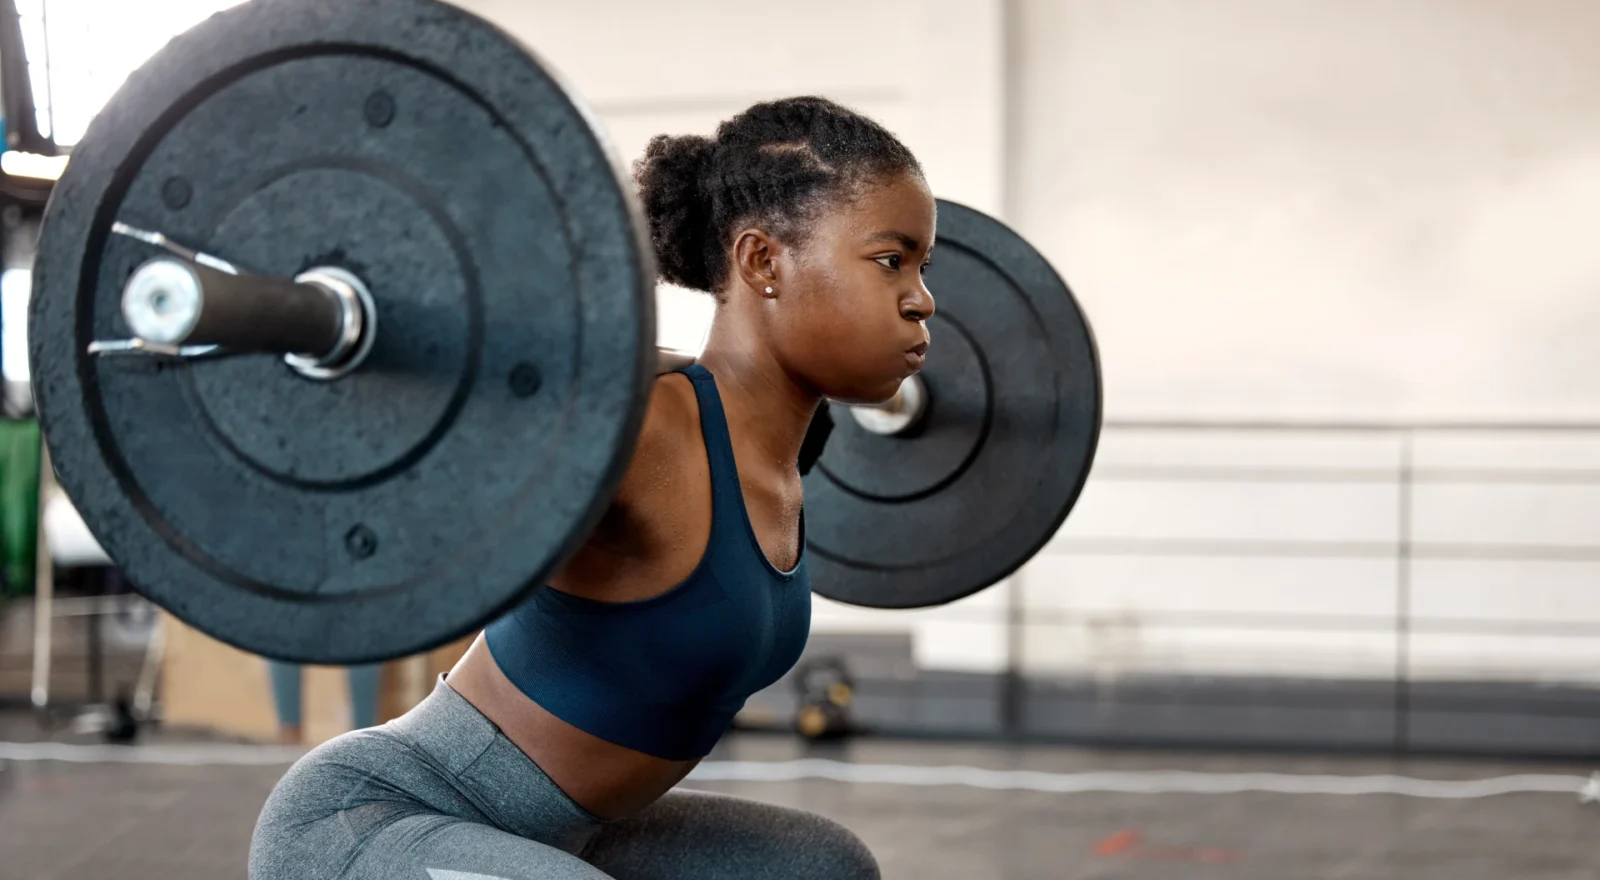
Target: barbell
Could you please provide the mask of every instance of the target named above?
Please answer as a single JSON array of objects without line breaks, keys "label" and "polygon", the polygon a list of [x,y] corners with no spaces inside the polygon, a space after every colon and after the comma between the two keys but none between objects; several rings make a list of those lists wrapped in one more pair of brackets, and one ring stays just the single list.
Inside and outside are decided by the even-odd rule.
[{"label": "barbell", "polygon": [[[530,50],[479,17],[435,0],[251,0],[180,34],[129,77],[87,129],[54,191],[41,228],[30,309],[30,355],[38,410],[57,479],[107,552],[145,596],[196,628],[244,650],[292,661],[345,664],[404,656],[458,638],[517,605],[576,550],[605,511],[629,461],[655,375],[689,357],[655,346],[655,268],[631,181],[583,103]],[[1070,511],[1091,466],[1100,422],[1100,378],[1092,334],[1070,291],[1047,261],[1011,229],[970,207],[938,202],[939,257],[926,279],[938,302],[927,367],[881,407],[828,407],[834,429],[804,482],[813,588],[822,595],[869,607],[919,607],[952,601],[1002,580],[1041,548]]]}]

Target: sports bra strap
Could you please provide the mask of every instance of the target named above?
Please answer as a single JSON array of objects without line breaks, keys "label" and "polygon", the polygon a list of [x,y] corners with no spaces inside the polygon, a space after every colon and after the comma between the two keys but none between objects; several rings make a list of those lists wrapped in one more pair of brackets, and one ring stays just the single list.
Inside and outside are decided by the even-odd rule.
[{"label": "sports bra strap", "polygon": [[713,497],[713,538],[738,533],[745,528],[738,515],[743,511],[744,501],[725,411],[712,374],[697,362],[678,370],[691,380],[697,399],[702,432],[709,465]]}]

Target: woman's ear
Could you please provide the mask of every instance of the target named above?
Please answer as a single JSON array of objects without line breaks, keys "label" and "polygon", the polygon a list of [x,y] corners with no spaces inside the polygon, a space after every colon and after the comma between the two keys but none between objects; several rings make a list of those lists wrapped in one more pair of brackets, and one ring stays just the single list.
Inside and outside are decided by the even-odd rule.
[{"label": "woman's ear", "polygon": [[736,278],[748,288],[763,296],[772,296],[779,290],[777,263],[781,245],[764,230],[752,227],[739,232],[733,246],[733,271]]}]

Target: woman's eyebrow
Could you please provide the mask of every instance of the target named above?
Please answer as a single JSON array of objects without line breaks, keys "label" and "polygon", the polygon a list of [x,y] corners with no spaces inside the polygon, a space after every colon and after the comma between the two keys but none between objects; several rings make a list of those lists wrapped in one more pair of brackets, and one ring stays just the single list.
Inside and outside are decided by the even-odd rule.
[{"label": "woman's eyebrow", "polygon": [[874,234],[867,239],[868,243],[896,243],[902,245],[906,250],[915,251],[920,250],[920,242],[914,237],[895,230],[883,230]]}]

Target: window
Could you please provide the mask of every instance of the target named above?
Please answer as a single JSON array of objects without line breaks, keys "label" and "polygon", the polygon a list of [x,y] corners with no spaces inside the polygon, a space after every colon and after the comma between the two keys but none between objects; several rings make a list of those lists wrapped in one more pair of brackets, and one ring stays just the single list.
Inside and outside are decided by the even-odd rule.
[{"label": "window", "polygon": [[16,0],[41,134],[53,138],[63,150],[76,143],[95,115],[131,72],[175,35],[240,0]]}]

